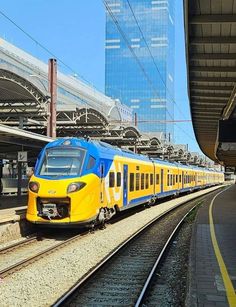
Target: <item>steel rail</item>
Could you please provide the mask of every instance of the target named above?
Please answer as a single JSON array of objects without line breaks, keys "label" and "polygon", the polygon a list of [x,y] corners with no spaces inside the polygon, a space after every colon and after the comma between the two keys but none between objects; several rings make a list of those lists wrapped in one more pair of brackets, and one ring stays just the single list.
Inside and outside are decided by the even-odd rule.
[{"label": "steel rail", "polygon": [[170,235],[164,246],[161,251],[149,274],[137,300],[135,304],[135,307],[140,307],[147,293],[148,289],[150,285],[154,275],[157,269],[165,255],[165,254],[167,251],[167,249],[172,241],[174,237],[180,229],[181,225],[182,225],[186,218],[197,206],[201,204],[201,202],[192,207],[184,216],[177,225]]},{"label": "steel rail", "polygon": [[53,246],[48,248],[45,250],[36,254],[36,255],[30,257],[8,267],[0,271],[0,277],[2,278],[6,278],[4,277],[8,276],[24,267],[25,267],[30,264],[33,263],[39,259],[42,259],[42,256],[46,256],[61,248],[62,248],[67,245],[73,243],[73,241],[76,241],[77,239],[82,237],[82,234],[78,234],[80,235],[72,236],[74,237],[68,239]]},{"label": "steel rail", "polygon": [[29,237],[19,242],[15,243],[12,244],[4,247],[0,249],[0,254],[4,254],[8,252],[12,251],[12,250],[22,246],[26,245],[31,242],[39,239],[41,237],[37,236],[33,236]]}]

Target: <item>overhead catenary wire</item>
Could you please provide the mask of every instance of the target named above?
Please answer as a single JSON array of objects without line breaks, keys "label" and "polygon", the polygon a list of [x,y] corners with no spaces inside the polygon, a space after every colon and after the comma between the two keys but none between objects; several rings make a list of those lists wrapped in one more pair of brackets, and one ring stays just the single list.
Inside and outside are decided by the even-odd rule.
[{"label": "overhead catenary wire", "polygon": [[[46,47],[41,43],[37,40],[14,21],[9,17],[2,11],[0,9],[0,14],[10,22],[28,37],[44,50],[53,57],[57,59],[58,63],[59,62],[67,68],[74,74],[76,74],[80,76],[80,78],[87,82],[89,84],[91,83],[82,77],[71,67],[58,57]],[[136,59],[136,60],[139,64],[140,68],[147,79],[152,86],[156,94],[157,91],[157,95],[159,95],[158,90],[156,90],[154,85],[152,81],[149,77],[134,51],[130,45],[129,46],[129,42],[124,33],[123,34],[122,36],[128,45],[131,52]],[[109,7],[109,6],[105,0],[103,2],[109,13],[113,15]],[[117,20],[113,18],[113,20],[119,29],[119,24]],[[180,127],[176,126],[192,139],[186,132]],[[167,111],[167,112],[173,120],[173,116]],[[122,29],[120,28],[120,29],[122,33]]]}]

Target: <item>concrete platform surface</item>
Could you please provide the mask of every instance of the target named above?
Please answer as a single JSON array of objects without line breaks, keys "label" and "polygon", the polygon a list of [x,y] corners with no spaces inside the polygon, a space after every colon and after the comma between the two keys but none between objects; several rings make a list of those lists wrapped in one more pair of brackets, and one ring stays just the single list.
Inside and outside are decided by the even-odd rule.
[{"label": "concrete platform surface", "polygon": [[187,306],[210,307],[236,306],[236,297],[235,293],[236,285],[236,184],[226,187],[226,188],[218,194],[212,202],[200,208],[194,229],[194,234],[192,238],[192,242],[190,260],[190,264],[189,293],[187,302]]}]

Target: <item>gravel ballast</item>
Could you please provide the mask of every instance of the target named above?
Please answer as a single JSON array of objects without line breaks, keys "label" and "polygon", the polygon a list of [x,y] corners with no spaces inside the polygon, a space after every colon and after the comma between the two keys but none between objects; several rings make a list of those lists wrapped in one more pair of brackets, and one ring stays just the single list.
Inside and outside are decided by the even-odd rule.
[{"label": "gravel ballast", "polygon": [[215,190],[217,188],[212,188],[198,192],[154,206],[144,211],[135,214],[114,224],[110,225],[105,229],[96,232],[87,236],[82,237],[76,242],[67,246],[60,250],[46,257],[10,276],[0,281],[0,298],[1,306],[50,306],[75,283],[80,278],[114,249],[126,239],[143,226],[155,217],[181,202],[191,199],[204,194],[207,192]]}]

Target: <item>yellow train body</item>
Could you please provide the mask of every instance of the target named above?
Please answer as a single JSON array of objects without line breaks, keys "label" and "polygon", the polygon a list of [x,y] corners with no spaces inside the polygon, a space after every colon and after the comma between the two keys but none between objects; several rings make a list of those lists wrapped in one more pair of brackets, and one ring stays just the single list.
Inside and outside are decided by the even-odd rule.
[{"label": "yellow train body", "polygon": [[[65,146],[63,142],[57,141],[55,148],[51,144],[40,157],[36,167],[36,173],[30,178],[27,218],[30,222],[47,225],[89,224],[97,221],[108,220],[115,212],[145,203],[153,203],[163,197],[196,190],[204,187],[222,183],[224,179],[223,173],[196,168],[155,160],[151,160],[146,157],[124,152],[120,150],[108,148],[104,149],[102,144],[80,142],[81,166],[79,175],[74,175],[75,164],[75,154],[69,161],[70,153],[70,146]],[[87,151],[81,155],[82,149]],[[65,172],[70,166],[70,171]],[[57,158],[60,162],[57,166]]]}]

